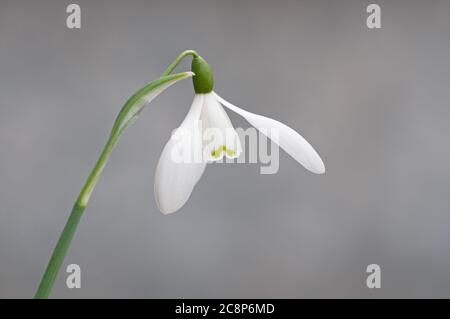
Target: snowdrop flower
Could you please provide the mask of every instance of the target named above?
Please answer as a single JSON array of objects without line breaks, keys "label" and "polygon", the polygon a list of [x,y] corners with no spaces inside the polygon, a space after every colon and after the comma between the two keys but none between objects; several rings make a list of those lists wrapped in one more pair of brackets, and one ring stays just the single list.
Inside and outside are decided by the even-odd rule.
[{"label": "snowdrop flower", "polygon": [[[188,50],[180,54],[161,76],[139,90],[129,98],[117,116],[108,139],[94,167],[89,175],[76,200],[70,215],[53,252],[34,298],[47,298],[51,291],[78,224],[110,155],[124,131],[134,123],[145,107],[156,97],[174,83],[192,76],[195,93],[192,105],[186,117],[173,136],[165,146],[159,160],[155,175],[155,198],[159,208],[164,215],[175,212],[185,204],[204,171],[207,164],[223,157],[236,158],[241,152],[240,140],[222,105],[244,117],[252,125],[265,134],[267,129],[277,129],[279,139],[271,139],[295,159],[309,170],[318,174],[325,173],[325,167],[319,156],[305,139],[292,129],[278,121],[246,111],[226,101],[213,91],[213,75],[207,62],[194,51]],[[171,75],[175,67],[187,56],[193,56],[191,71]],[[203,131],[211,133],[207,143],[203,137]],[[190,160],[184,160],[186,154],[190,155]],[[180,161],[177,154],[182,156]]]},{"label": "snowdrop flower", "polygon": [[[170,214],[180,209],[188,200],[195,186],[201,177],[208,162],[219,160],[224,156],[231,158],[237,158],[241,152],[241,147],[238,135],[234,129],[228,116],[223,107],[224,106],[242,116],[252,125],[262,133],[271,138],[267,133],[270,130],[276,130],[278,134],[273,141],[307,169],[316,174],[321,174],[325,173],[325,167],[320,157],[310,144],[297,132],[279,121],[246,111],[225,100],[213,91],[213,77],[210,66],[200,55],[194,53],[192,63],[193,80],[195,95],[190,110],[178,129],[164,148],[159,160],[156,171],[154,188],[157,205],[163,214]],[[220,134],[213,134],[211,143],[205,143],[202,137],[202,131],[208,132],[214,129]],[[180,152],[179,145],[184,144],[188,147],[181,150],[188,154],[188,160],[182,160],[176,156]],[[176,132],[183,132],[181,135]]]}]

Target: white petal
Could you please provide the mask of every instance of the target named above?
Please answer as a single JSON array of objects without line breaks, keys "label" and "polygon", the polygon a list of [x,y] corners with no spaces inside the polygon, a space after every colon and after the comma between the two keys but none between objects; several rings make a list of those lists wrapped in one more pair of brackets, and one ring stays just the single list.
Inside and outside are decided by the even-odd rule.
[{"label": "white petal", "polygon": [[204,149],[203,152],[204,158],[208,161],[215,161],[219,160],[224,156],[231,158],[238,158],[241,152],[241,146],[239,137],[223,107],[218,102],[214,94],[210,93],[205,95],[205,101],[201,116],[203,131],[204,144],[203,145]]},{"label": "white petal", "polygon": [[[196,95],[193,102],[190,110],[181,125],[175,132],[165,147],[161,155],[156,169],[154,186],[156,203],[163,214],[169,214],[174,212],[181,208],[186,202],[190,196],[194,187],[199,180],[205,170],[206,164],[201,158],[202,144],[201,135],[199,131],[199,120],[204,99],[204,95]],[[182,160],[185,155],[187,160]]]},{"label": "white petal", "polygon": [[280,122],[269,118],[246,111],[228,102],[213,92],[219,102],[225,106],[243,117],[252,125],[262,133],[270,138],[267,134],[267,131],[274,129],[278,131],[278,141],[272,138],[272,141],[279,145],[282,148],[291,156],[309,170],[314,173],[319,174],[325,173],[325,167],[323,162],[320,157],[310,144],[298,133],[291,128]]}]

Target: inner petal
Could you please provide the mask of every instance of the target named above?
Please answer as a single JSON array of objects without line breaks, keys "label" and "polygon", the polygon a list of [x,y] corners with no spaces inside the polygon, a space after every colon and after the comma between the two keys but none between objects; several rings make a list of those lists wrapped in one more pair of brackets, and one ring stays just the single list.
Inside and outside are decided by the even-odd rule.
[{"label": "inner petal", "polygon": [[229,158],[237,158],[241,152],[241,146],[238,134],[236,132],[228,116],[222,106],[218,102],[214,95],[210,94],[206,94],[201,116],[203,131],[203,154],[207,161],[216,161],[221,159],[225,156]]}]

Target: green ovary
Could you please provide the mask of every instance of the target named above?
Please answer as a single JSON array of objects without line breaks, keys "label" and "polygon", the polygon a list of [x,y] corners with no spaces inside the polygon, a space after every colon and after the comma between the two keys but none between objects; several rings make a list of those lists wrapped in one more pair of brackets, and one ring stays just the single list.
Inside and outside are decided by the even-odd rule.
[{"label": "green ovary", "polygon": [[219,158],[221,156],[222,152],[224,152],[230,157],[234,156],[236,154],[235,151],[229,149],[224,145],[222,145],[218,147],[220,148],[214,149],[216,150],[211,151],[211,156],[215,158]]}]

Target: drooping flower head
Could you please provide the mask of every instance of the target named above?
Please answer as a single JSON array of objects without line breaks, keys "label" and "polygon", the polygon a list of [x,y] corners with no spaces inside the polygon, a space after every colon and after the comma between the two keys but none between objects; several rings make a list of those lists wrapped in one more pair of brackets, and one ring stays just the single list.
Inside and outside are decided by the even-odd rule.
[{"label": "drooping flower head", "polygon": [[[298,133],[291,128],[278,121],[246,111],[223,99],[213,91],[214,84],[212,71],[209,65],[202,57],[195,53],[193,57],[191,70],[194,74],[193,83],[195,94],[190,110],[181,124],[174,132],[164,148],[158,163],[155,176],[155,198],[159,208],[163,214],[169,214],[178,210],[185,204],[204,171],[208,163],[220,160],[224,157],[231,158],[239,157],[242,151],[239,137],[232,124],[223,106],[235,112],[245,118],[248,122],[278,145],[296,160],[313,173],[321,174],[325,172],[325,167],[320,157],[310,144]],[[277,131],[276,140],[266,132],[273,131]]]}]

